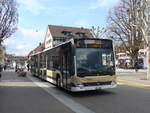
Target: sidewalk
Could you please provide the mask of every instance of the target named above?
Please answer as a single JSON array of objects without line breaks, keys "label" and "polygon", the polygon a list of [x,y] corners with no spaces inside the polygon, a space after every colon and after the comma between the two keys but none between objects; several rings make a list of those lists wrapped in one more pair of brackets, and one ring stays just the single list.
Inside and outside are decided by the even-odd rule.
[{"label": "sidewalk", "polygon": [[147,78],[147,73],[146,72],[147,70],[146,69],[142,69],[138,70],[138,73],[137,71],[136,73],[134,69],[117,69],[116,71],[117,79],[120,84],[123,83],[128,85],[132,85],[146,87],[150,87],[150,80],[145,79]]},{"label": "sidewalk", "polygon": [[[135,69],[123,69],[117,68],[116,71],[120,73],[135,72]],[[138,73],[146,73],[147,71],[147,69],[138,69]]]}]

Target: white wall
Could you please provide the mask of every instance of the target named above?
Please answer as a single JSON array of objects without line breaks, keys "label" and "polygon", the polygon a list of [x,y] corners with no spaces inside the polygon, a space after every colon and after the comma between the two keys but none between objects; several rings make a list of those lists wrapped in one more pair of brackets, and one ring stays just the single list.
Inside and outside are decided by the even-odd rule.
[{"label": "white wall", "polygon": [[49,28],[48,27],[47,30],[45,37],[45,43],[44,41],[45,45],[45,48],[51,48],[52,46],[53,38],[50,32]]}]

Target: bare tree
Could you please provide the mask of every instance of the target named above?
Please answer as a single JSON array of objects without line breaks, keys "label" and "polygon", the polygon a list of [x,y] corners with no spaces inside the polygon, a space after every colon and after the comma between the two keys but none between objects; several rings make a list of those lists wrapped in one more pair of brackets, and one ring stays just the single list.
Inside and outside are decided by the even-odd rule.
[{"label": "bare tree", "polygon": [[17,28],[18,19],[17,6],[16,1],[14,0],[0,0],[0,46],[1,44],[4,40],[12,35],[12,33],[14,33]]},{"label": "bare tree", "polygon": [[94,38],[103,38],[106,32],[106,30],[103,26],[102,28],[98,26],[99,27],[96,27],[92,26],[91,30],[90,30]]},{"label": "bare tree", "polygon": [[140,26],[143,26],[141,28],[145,42],[146,47],[147,51],[147,79],[150,79],[150,62],[149,64],[150,56],[150,42],[149,38],[150,34],[150,1],[148,0],[143,0],[143,3],[139,4],[144,7],[142,9],[139,14],[139,17],[140,15],[142,22],[141,20]]},{"label": "bare tree", "polygon": [[143,8],[140,10],[139,9],[139,13],[138,13],[140,18],[140,22],[139,25],[143,34],[144,39],[145,41],[145,43],[148,47],[149,42],[148,38],[150,35],[150,1],[148,0],[141,0],[144,2],[138,4]]},{"label": "bare tree", "polygon": [[108,23],[109,23],[108,27],[109,31],[109,35],[114,37],[116,40],[116,38],[120,40],[125,48],[126,48],[126,50],[129,54],[132,60],[132,64],[133,66],[138,59],[138,52],[142,45],[143,40],[144,40],[142,31],[141,27],[143,27],[142,22],[141,24],[142,20],[141,15],[144,15],[145,12],[144,5],[145,0],[120,0],[120,2],[117,6],[112,9],[111,10],[108,17]]}]

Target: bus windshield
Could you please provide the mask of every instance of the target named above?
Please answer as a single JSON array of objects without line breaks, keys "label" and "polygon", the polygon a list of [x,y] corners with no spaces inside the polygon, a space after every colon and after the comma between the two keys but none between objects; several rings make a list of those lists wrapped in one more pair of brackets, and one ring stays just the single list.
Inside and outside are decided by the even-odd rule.
[{"label": "bus windshield", "polygon": [[77,71],[77,75],[80,76],[98,76],[107,75],[111,75],[115,74],[115,70],[114,55],[112,49],[107,49],[91,48],[78,48],[76,49]]}]

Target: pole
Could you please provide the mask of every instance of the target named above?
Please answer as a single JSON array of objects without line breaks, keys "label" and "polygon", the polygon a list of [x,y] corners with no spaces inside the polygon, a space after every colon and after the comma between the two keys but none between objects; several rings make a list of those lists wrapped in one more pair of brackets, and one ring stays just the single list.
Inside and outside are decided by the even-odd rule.
[{"label": "pole", "polygon": [[144,23],[145,22],[146,29],[145,32],[146,30],[145,34],[145,38],[147,42],[147,80],[150,79],[150,43],[148,34],[149,32],[149,23],[148,25],[149,21],[149,14],[148,16],[149,12],[148,14],[149,10],[149,5],[148,0],[145,0],[146,14],[145,19]]},{"label": "pole", "polygon": [[150,43],[147,48],[147,80],[150,79]]}]

